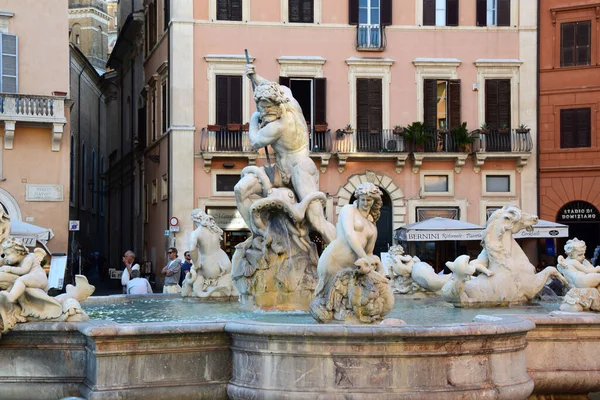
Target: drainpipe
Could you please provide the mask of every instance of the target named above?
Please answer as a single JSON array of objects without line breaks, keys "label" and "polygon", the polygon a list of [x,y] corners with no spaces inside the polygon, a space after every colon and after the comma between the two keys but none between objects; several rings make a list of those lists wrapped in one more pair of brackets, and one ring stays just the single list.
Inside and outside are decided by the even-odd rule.
[{"label": "drainpipe", "polygon": [[131,67],[131,89],[130,114],[131,146],[131,166],[133,177],[131,184],[130,195],[131,195],[130,210],[130,240],[131,246],[135,248],[135,253],[140,254],[138,249],[134,240],[136,236],[134,232],[136,226],[135,221],[135,179],[136,175],[135,166],[135,146],[133,138],[137,136],[134,130],[135,126],[134,121],[134,111],[135,107],[134,103],[135,71],[135,62],[132,62]]},{"label": "drainpipe", "polygon": [[[78,103],[77,112],[77,149],[81,148],[81,77],[85,69],[82,65],[82,68],[78,75],[78,82],[77,105]],[[80,220],[80,211],[81,191],[77,182],[81,183],[78,175],[74,180],[74,186],[78,189],[76,194],[78,195],[74,196],[77,220]],[[76,232],[74,231],[70,233],[72,235],[71,240],[71,278],[74,283],[74,264],[75,266],[74,251],[73,244],[75,244]],[[78,158],[76,165],[80,165],[80,158]],[[81,171],[81,168],[77,168],[78,171]],[[83,187],[82,190],[86,190]]]},{"label": "drainpipe", "polygon": [[[536,92],[537,96],[536,107],[536,130],[537,134],[536,147],[536,173],[537,195],[537,215],[539,215],[541,210],[541,197],[540,192],[541,188],[540,181],[540,112],[540,37],[540,28],[541,14],[540,10],[541,4],[541,0],[537,0],[537,34],[536,32],[537,40],[536,81]],[[539,239],[537,242],[537,249],[538,261],[540,258],[540,252]]]}]

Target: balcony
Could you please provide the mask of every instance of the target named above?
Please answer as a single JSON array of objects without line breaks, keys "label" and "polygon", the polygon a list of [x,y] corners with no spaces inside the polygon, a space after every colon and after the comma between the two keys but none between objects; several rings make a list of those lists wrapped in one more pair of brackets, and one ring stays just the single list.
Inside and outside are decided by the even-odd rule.
[{"label": "balcony", "polygon": [[357,36],[356,49],[360,51],[381,51],[385,49],[386,43],[385,26],[379,25],[373,25],[359,24],[357,27]]},{"label": "balcony", "polygon": [[40,124],[44,125],[47,124],[52,124],[52,151],[59,151],[64,127],[66,123],[64,112],[65,97],[61,96],[44,96],[0,93],[0,120],[4,121],[4,127],[5,131],[4,140],[4,149],[13,149],[13,144],[15,128],[15,123]]},{"label": "balcony", "polygon": [[385,129],[381,130],[356,130],[351,133],[341,130],[336,131],[336,139],[333,148],[333,152],[338,156],[338,172],[343,172],[348,159],[360,159],[364,160],[383,159],[392,159],[396,161],[396,171],[400,173],[408,156],[405,139],[401,131],[397,131],[390,129]]},{"label": "balcony", "polygon": [[213,157],[217,156],[221,158],[247,158],[249,165],[254,165],[258,156],[258,152],[251,147],[247,131],[244,125],[238,124],[228,124],[223,126],[217,125],[209,125],[201,130],[199,155],[204,159],[204,168],[206,172],[210,171]]},{"label": "balcony", "polygon": [[512,159],[516,161],[516,168],[517,172],[521,173],[523,168],[527,163],[533,149],[533,143],[530,129],[513,129],[511,130],[499,130],[479,131],[479,140],[474,142],[474,171],[478,173],[486,160],[497,159]]}]

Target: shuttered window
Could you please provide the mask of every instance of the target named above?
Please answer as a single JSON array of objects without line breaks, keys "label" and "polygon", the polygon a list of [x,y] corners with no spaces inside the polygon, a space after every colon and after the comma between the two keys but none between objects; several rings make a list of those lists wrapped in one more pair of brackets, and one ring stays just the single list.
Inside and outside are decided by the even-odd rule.
[{"label": "shuttered window", "polygon": [[157,13],[156,4],[156,0],[149,4],[148,19],[149,17],[149,35],[148,39],[149,43],[149,52],[153,49],[157,42]]},{"label": "shuttered window", "polygon": [[460,80],[446,80],[424,79],[424,122],[426,126],[435,129],[451,129],[460,126],[461,120]]},{"label": "shuttered window", "polygon": [[459,4],[459,0],[423,0],[423,25],[428,26],[458,26]]},{"label": "shuttered window", "polygon": [[216,114],[216,123],[219,125],[224,126],[228,124],[242,124],[242,76],[238,76],[216,75],[216,103],[217,107]]},{"label": "shuttered window", "polygon": [[560,138],[561,148],[572,148],[591,147],[591,108],[573,108],[571,109],[562,109],[560,113]]},{"label": "shuttered window", "polygon": [[477,26],[510,26],[510,0],[477,0],[476,7],[476,22]]},{"label": "shuttered window", "polygon": [[367,9],[369,8],[374,9],[379,9],[380,15],[378,24],[385,26],[392,25],[392,4],[393,0],[359,0],[349,0],[349,25],[359,25],[359,2],[360,4],[360,8]]},{"label": "shuttered window", "polygon": [[0,84],[0,92],[7,93],[18,93],[18,38],[16,35],[6,34],[1,34],[0,49],[1,58],[0,59],[0,71],[1,75]]},{"label": "shuttered window", "polygon": [[580,22],[561,23],[561,67],[575,66],[580,65],[590,65],[591,59],[590,43],[591,41],[591,21],[578,21]]},{"label": "shuttered window", "polygon": [[217,0],[217,20],[242,21],[242,0]]},{"label": "shuttered window", "polygon": [[360,130],[382,130],[382,79],[366,79],[362,78],[357,80],[357,128]]},{"label": "shuttered window", "polygon": [[504,125],[510,127],[511,121],[511,87],[509,79],[498,79],[494,80],[485,80],[485,122],[490,129],[498,129]]},{"label": "shuttered window", "polygon": [[288,4],[289,14],[288,18],[290,23],[314,23],[314,0],[289,0],[289,6]]}]

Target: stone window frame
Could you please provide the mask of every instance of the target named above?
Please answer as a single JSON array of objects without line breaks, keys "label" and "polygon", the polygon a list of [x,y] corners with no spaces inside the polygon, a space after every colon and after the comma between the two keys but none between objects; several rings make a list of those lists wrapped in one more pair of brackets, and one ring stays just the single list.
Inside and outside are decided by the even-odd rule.
[{"label": "stone window frame", "polygon": [[[313,23],[297,23],[295,22],[291,23],[295,26],[310,26],[322,23],[322,0],[313,0]],[[281,12],[280,17],[282,22],[286,24],[290,23],[289,18],[289,0],[280,0],[280,8]]]},{"label": "stone window frame", "polygon": [[520,68],[524,61],[516,59],[477,59],[474,63],[477,70],[477,90],[478,122],[477,127],[485,123],[486,104],[485,81],[489,79],[510,79],[511,89],[511,119],[510,128],[516,128],[520,123],[519,93],[520,83]]},{"label": "stone window frame", "polygon": [[459,80],[458,72],[457,69],[463,61],[455,58],[417,58],[413,60],[413,64],[415,67],[415,79],[417,94],[417,121],[424,122],[424,80],[427,79],[450,80]]},{"label": "stone window frame", "polygon": [[[571,5],[563,7],[550,8],[552,27],[553,44],[552,51],[552,68],[588,68],[597,65],[599,56],[597,41],[600,40],[597,30],[600,17],[600,8],[597,7],[597,3],[583,4]],[[569,66],[561,67],[561,51],[562,47],[561,30],[561,24],[563,23],[587,21],[591,20],[590,35],[590,65]]]},{"label": "stone window frame", "polygon": [[231,197],[235,196],[235,192],[217,191],[217,175],[236,175],[240,176],[242,171],[241,169],[211,169],[211,195],[214,197]]},{"label": "stone window frame", "polygon": [[[578,151],[591,149],[596,147],[598,142],[595,134],[597,125],[596,120],[598,112],[597,103],[579,103],[577,104],[560,104],[554,105],[554,127],[555,132],[554,139],[554,148],[560,150],[560,152],[567,151]],[[571,147],[561,148],[561,110],[572,109],[576,109],[579,108],[590,108],[590,147]]]},{"label": "stone window frame", "polygon": [[158,186],[157,179],[153,179],[151,183],[151,204],[155,205],[156,203],[157,205],[157,196]]},{"label": "stone window frame", "polygon": [[390,87],[392,82],[391,71],[391,67],[395,62],[395,60],[388,58],[351,57],[345,60],[348,67],[348,73],[350,110],[349,120],[351,125],[357,127],[357,78],[363,78],[382,79],[382,129],[390,129]]},{"label": "stone window frame", "polygon": [[323,78],[323,66],[327,60],[326,58],[319,56],[280,56],[277,60],[280,65],[280,70],[279,75],[285,77],[295,77],[318,78]]},{"label": "stone window frame", "polygon": [[479,224],[485,227],[487,223],[486,214],[488,207],[494,207],[513,206],[520,207],[519,199],[515,198],[510,199],[506,199],[480,198],[479,201]]},{"label": "stone window frame", "polygon": [[161,200],[167,200],[169,196],[168,195],[168,176],[166,173],[161,176],[161,189],[160,187],[161,195]]},{"label": "stone window frame", "polygon": [[[481,190],[482,196],[491,197],[512,197],[516,196],[516,170],[482,170],[481,173]],[[487,192],[487,184],[486,180],[487,176],[499,176],[503,176],[508,175],[510,180],[509,183],[509,192]]]},{"label": "stone window frame", "polygon": [[[226,54],[219,55],[215,54],[207,54],[204,58],[208,65],[207,69],[208,91],[208,124],[216,124],[216,75],[225,75],[244,76],[246,61],[245,56],[236,54],[232,55]],[[251,84],[250,80],[244,78],[242,81],[242,117],[243,121],[250,121],[250,105],[249,98],[252,93]],[[254,62],[255,58],[249,55],[250,63]]]},{"label": "stone window frame", "polygon": [[[422,188],[421,194],[423,197],[434,196],[454,196],[454,170],[420,170],[420,188]],[[429,175],[436,176],[447,176],[448,180],[448,191],[442,192],[425,192],[425,176]]]},{"label": "stone window frame", "polygon": [[209,20],[216,23],[235,24],[239,24],[246,23],[250,18],[250,0],[242,0],[242,21],[220,20],[217,19],[217,0],[209,0]]},{"label": "stone window frame", "polygon": [[442,200],[420,199],[407,199],[407,214],[408,220],[405,224],[411,224],[416,222],[416,209],[419,207],[435,207],[442,208],[447,207],[458,208],[460,215],[460,221],[467,222],[467,207],[469,203],[467,199],[454,199]]}]

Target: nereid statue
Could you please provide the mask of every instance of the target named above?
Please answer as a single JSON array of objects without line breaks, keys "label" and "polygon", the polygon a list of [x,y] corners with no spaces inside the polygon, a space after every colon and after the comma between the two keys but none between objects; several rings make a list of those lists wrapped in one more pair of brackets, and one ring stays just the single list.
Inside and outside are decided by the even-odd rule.
[{"label": "nereid statue", "polygon": [[[47,294],[48,286],[47,275],[40,264],[46,253],[42,248],[36,248],[32,254],[19,238],[9,237],[2,244],[3,265],[0,269],[0,319],[0,329],[5,333],[19,323],[34,321],[83,321],[88,319],[87,314],[83,311],[79,302],[84,300],[93,293],[95,287],[89,284],[86,277],[81,275],[76,275],[76,286],[67,285],[66,293],[52,298]],[[0,225],[4,225],[6,221],[1,221]]]},{"label": "nereid statue", "polygon": [[237,296],[238,294],[231,280],[231,262],[220,244],[223,239],[223,231],[217,225],[212,216],[208,215],[201,209],[194,209],[191,214],[193,222],[198,226],[191,234],[190,241],[192,248],[190,252],[194,264],[182,283],[182,297],[196,297],[209,298]]},{"label": "nereid statue", "polygon": [[[455,274],[451,280],[446,283],[442,289],[442,295],[445,300],[459,307],[472,307],[505,306],[529,301],[542,289],[549,278],[554,277],[566,283],[564,278],[555,267],[548,267],[536,274],[534,267],[512,235],[523,229],[532,230],[532,225],[538,222],[538,217],[524,212],[513,206],[506,206],[492,213],[487,222],[484,237],[481,243],[483,249],[477,258],[469,263],[463,258],[447,265]],[[473,278],[469,278],[477,270],[484,272]]]},{"label": "nereid statue", "polygon": [[560,310],[567,311],[600,311],[600,266],[594,267],[589,261],[585,259],[586,245],[584,241],[574,238],[565,242],[564,251],[568,257],[558,256],[558,263],[557,268],[561,272],[572,287],[565,296]]},{"label": "nereid statue", "polygon": [[452,274],[436,274],[432,266],[415,256],[405,255],[403,247],[400,245],[390,246],[389,253],[391,259],[392,283],[392,288],[394,293],[407,294],[411,294],[419,292],[438,292],[451,277]]},{"label": "nereid statue", "polygon": [[355,192],[356,202],[345,205],[340,212],[337,224],[337,238],[328,246],[320,257],[317,270],[319,279],[314,298],[310,306],[310,312],[318,322],[328,322],[332,321],[369,323],[378,322],[393,308],[394,299],[391,287],[380,260],[373,252],[377,236],[376,222],[379,218],[382,205],[381,190],[371,182],[365,182],[357,187]]},{"label": "nereid statue", "polygon": [[319,189],[319,171],[309,155],[309,144],[308,128],[300,106],[293,97],[289,88],[267,80],[257,75],[252,65],[247,65],[246,74],[256,85],[254,96],[258,110],[252,115],[249,126],[249,140],[253,148],[257,149],[270,145],[275,152],[276,162],[274,166],[250,166],[243,169],[241,179],[234,188],[237,208],[253,234],[247,241],[237,246],[232,261],[233,266],[232,279],[239,292],[242,304],[248,308],[279,309],[284,310],[307,309],[317,280],[316,273],[317,256],[316,247],[308,238],[311,229],[319,233],[328,244],[335,239],[335,227],[325,219],[324,210],[326,197]]}]

